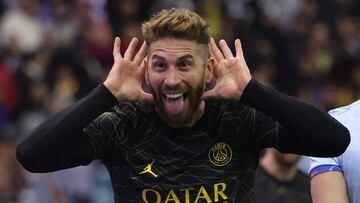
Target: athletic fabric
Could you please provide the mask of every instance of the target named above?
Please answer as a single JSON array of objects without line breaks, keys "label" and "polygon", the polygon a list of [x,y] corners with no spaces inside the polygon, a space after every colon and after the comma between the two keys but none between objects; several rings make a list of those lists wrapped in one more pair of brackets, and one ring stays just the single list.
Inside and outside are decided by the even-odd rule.
[{"label": "athletic fabric", "polygon": [[356,203],[360,202],[360,170],[359,172],[360,164],[360,100],[359,100],[349,105],[332,110],[328,113],[340,121],[343,125],[347,127],[350,132],[351,142],[349,146],[345,152],[341,155],[337,157],[328,158],[324,158],[310,157],[310,169],[309,171],[312,178],[313,177],[319,174],[332,171],[338,171],[343,173],[347,186],[348,195],[350,203]]},{"label": "athletic fabric", "polygon": [[[17,149],[18,158],[25,168],[34,172],[47,172],[76,166],[89,164],[93,159],[100,159],[108,169],[111,179],[116,202],[252,202],[255,172],[258,162],[260,149],[273,146],[282,152],[319,156],[339,155],[344,151],[349,141],[348,131],[332,117],[314,108],[252,80],[246,88],[240,101],[206,100],[206,108],[203,116],[192,128],[172,128],[159,118],[152,104],[140,103],[123,103],[117,104],[116,100],[102,84],[83,99],[36,128],[30,137],[20,144]],[[329,145],[323,145],[325,138]]]}]

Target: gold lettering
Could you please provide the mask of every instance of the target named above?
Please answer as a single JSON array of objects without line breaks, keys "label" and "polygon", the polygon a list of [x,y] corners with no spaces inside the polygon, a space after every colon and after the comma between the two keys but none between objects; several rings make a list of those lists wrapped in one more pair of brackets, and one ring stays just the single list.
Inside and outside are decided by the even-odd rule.
[{"label": "gold lettering", "polygon": [[202,199],[206,199],[207,202],[210,203],[212,202],[209,196],[204,187],[205,186],[201,186],[197,195],[196,200],[195,198],[195,203],[199,203],[198,202],[201,197]]},{"label": "gold lettering", "polygon": [[[226,188],[226,184],[224,183],[216,183],[218,184],[214,184],[214,201],[217,202],[219,201],[219,195],[221,196],[223,200],[229,199],[228,198],[224,193],[224,192]],[[221,189],[219,189],[219,186],[221,186]]]},{"label": "gold lettering", "polygon": [[186,189],[180,189],[180,191],[185,191],[185,203],[190,203],[190,190],[194,190],[194,188],[188,188]]},{"label": "gold lettering", "polygon": [[[220,201],[229,199],[225,192],[227,187],[226,183],[222,182],[218,183],[215,183],[213,186],[214,197],[213,201],[206,190],[205,186],[201,186],[197,192],[197,195],[195,200],[194,203],[197,203],[202,200],[206,200],[207,203],[218,202]],[[153,189],[144,189],[142,192],[142,198],[144,202],[144,203],[148,203],[153,202],[158,203],[162,202],[162,198],[161,193]],[[168,193],[164,203],[181,203],[181,202],[178,196],[174,190],[170,190]],[[185,189],[181,189],[177,190],[185,193],[180,193],[180,196],[184,196],[185,203],[191,203],[190,191],[196,189],[192,188],[183,188]]]},{"label": "gold lettering", "polygon": [[149,203],[149,201],[147,199],[147,192],[152,192],[156,194],[156,203],[160,203],[161,201],[161,197],[160,193],[155,190],[151,189],[144,189],[142,192],[142,198],[145,203]]},{"label": "gold lettering", "polygon": [[[178,198],[173,190],[170,190],[170,191],[165,201],[165,203],[169,202],[170,201],[174,201],[176,203],[180,203],[179,199]],[[170,198],[171,195],[171,200]]]}]

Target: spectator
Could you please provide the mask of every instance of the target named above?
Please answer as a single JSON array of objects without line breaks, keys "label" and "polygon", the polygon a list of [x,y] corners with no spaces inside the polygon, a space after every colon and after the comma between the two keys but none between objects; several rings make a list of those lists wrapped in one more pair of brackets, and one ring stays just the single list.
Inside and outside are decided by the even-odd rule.
[{"label": "spectator", "polygon": [[271,203],[311,203],[310,186],[310,179],[307,175],[302,172],[298,170],[297,166],[300,156],[293,154],[283,154],[275,149],[268,149],[260,160],[259,169],[258,167],[257,174],[255,184],[255,203],[265,203],[263,202]]}]

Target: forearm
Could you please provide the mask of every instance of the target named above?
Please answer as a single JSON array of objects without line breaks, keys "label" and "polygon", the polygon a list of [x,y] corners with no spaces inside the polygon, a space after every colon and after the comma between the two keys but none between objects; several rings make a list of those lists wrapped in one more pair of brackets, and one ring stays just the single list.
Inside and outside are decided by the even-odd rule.
[{"label": "forearm", "polygon": [[91,162],[94,158],[94,151],[88,137],[83,132],[83,128],[85,127],[94,119],[109,108],[115,105],[117,101],[107,89],[102,85],[95,89],[85,97],[61,112],[57,114],[33,130],[30,136],[18,145],[17,150],[17,157],[20,163],[28,170],[34,172],[46,172],[73,167],[80,165],[85,165]]},{"label": "forearm", "polygon": [[282,152],[308,155],[315,156],[337,156],[343,153],[350,142],[350,138],[348,130],[336,120],[326,113],[319,110],[307,104],[296,99],[281,93],[271,88],[265,86],[253,80],[251,80],[244,92],[241,99],[241,102],[256,109],[278,121],[283,127],[282,133],[279,134],[279,142],[277,148]]}]

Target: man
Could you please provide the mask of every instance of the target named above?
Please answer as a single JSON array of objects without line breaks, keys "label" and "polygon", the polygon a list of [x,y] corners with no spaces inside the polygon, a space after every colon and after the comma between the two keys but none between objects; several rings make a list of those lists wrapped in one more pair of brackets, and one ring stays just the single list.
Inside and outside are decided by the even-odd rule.
[{"label": "man", "polygon": [[260,165],[258,169],[256,174],[255,185],[255,202],[262,203],[266,202],[269,203],[277,203],[281,202],[292,203],[307,203],[311,202],[310,187],[310,179],[307,175],[302,172],[298,170],[297,166],[300,156],[293,154],[284,154],[275,149],[271,148],[266,150],[265,154],[261,157],[260,161]]},{"label": "man", "polygon": [[[105,82],[81,100],[55,116],[34,130],[31,136],[19,145],[17,151],[17,158],[27,170],[34,172],[48,172],[88,164],[95,159],[100,159],[106,166],[110,174],[116,202],[252,202],[254,180],[259,151],[266,147],[275,147],[281,151],[318,156],[335,156],[341,154],[347,147],[349,140],[348,131],[332,117],[312,107],[262,85],[252,79],[243,56],[240,40],[235,40],[236,56],[232,54],[226,42],[220,41],[221,51],[210,37],[207,23],[196,14],[187,10],[172,9],[159,12],[141,26],[145,42],[136,54],[135,50],[139,40],[134,38],[123,56],[119,53],[120,39],[116,37],[114,45],[114,64]],[[207,83],[211,82],[214,76],[216,83],[213,89],[204,92]],[[152,94],[144,92],[141,87],[144,78]]]},{"label": "man", "polygon": [[351,138],[351,142],[347,150],[341,156],[330,158],[319,158],[311,157],[310,160],[311,190],[312,198],[314,203],[348,203],[346,202],[356,203],[360,202],[360,156],[360,99],[350,105],[338,108],[329,112],[334,118],[338,119],[341,123],[347,127],[350,132]]}]

